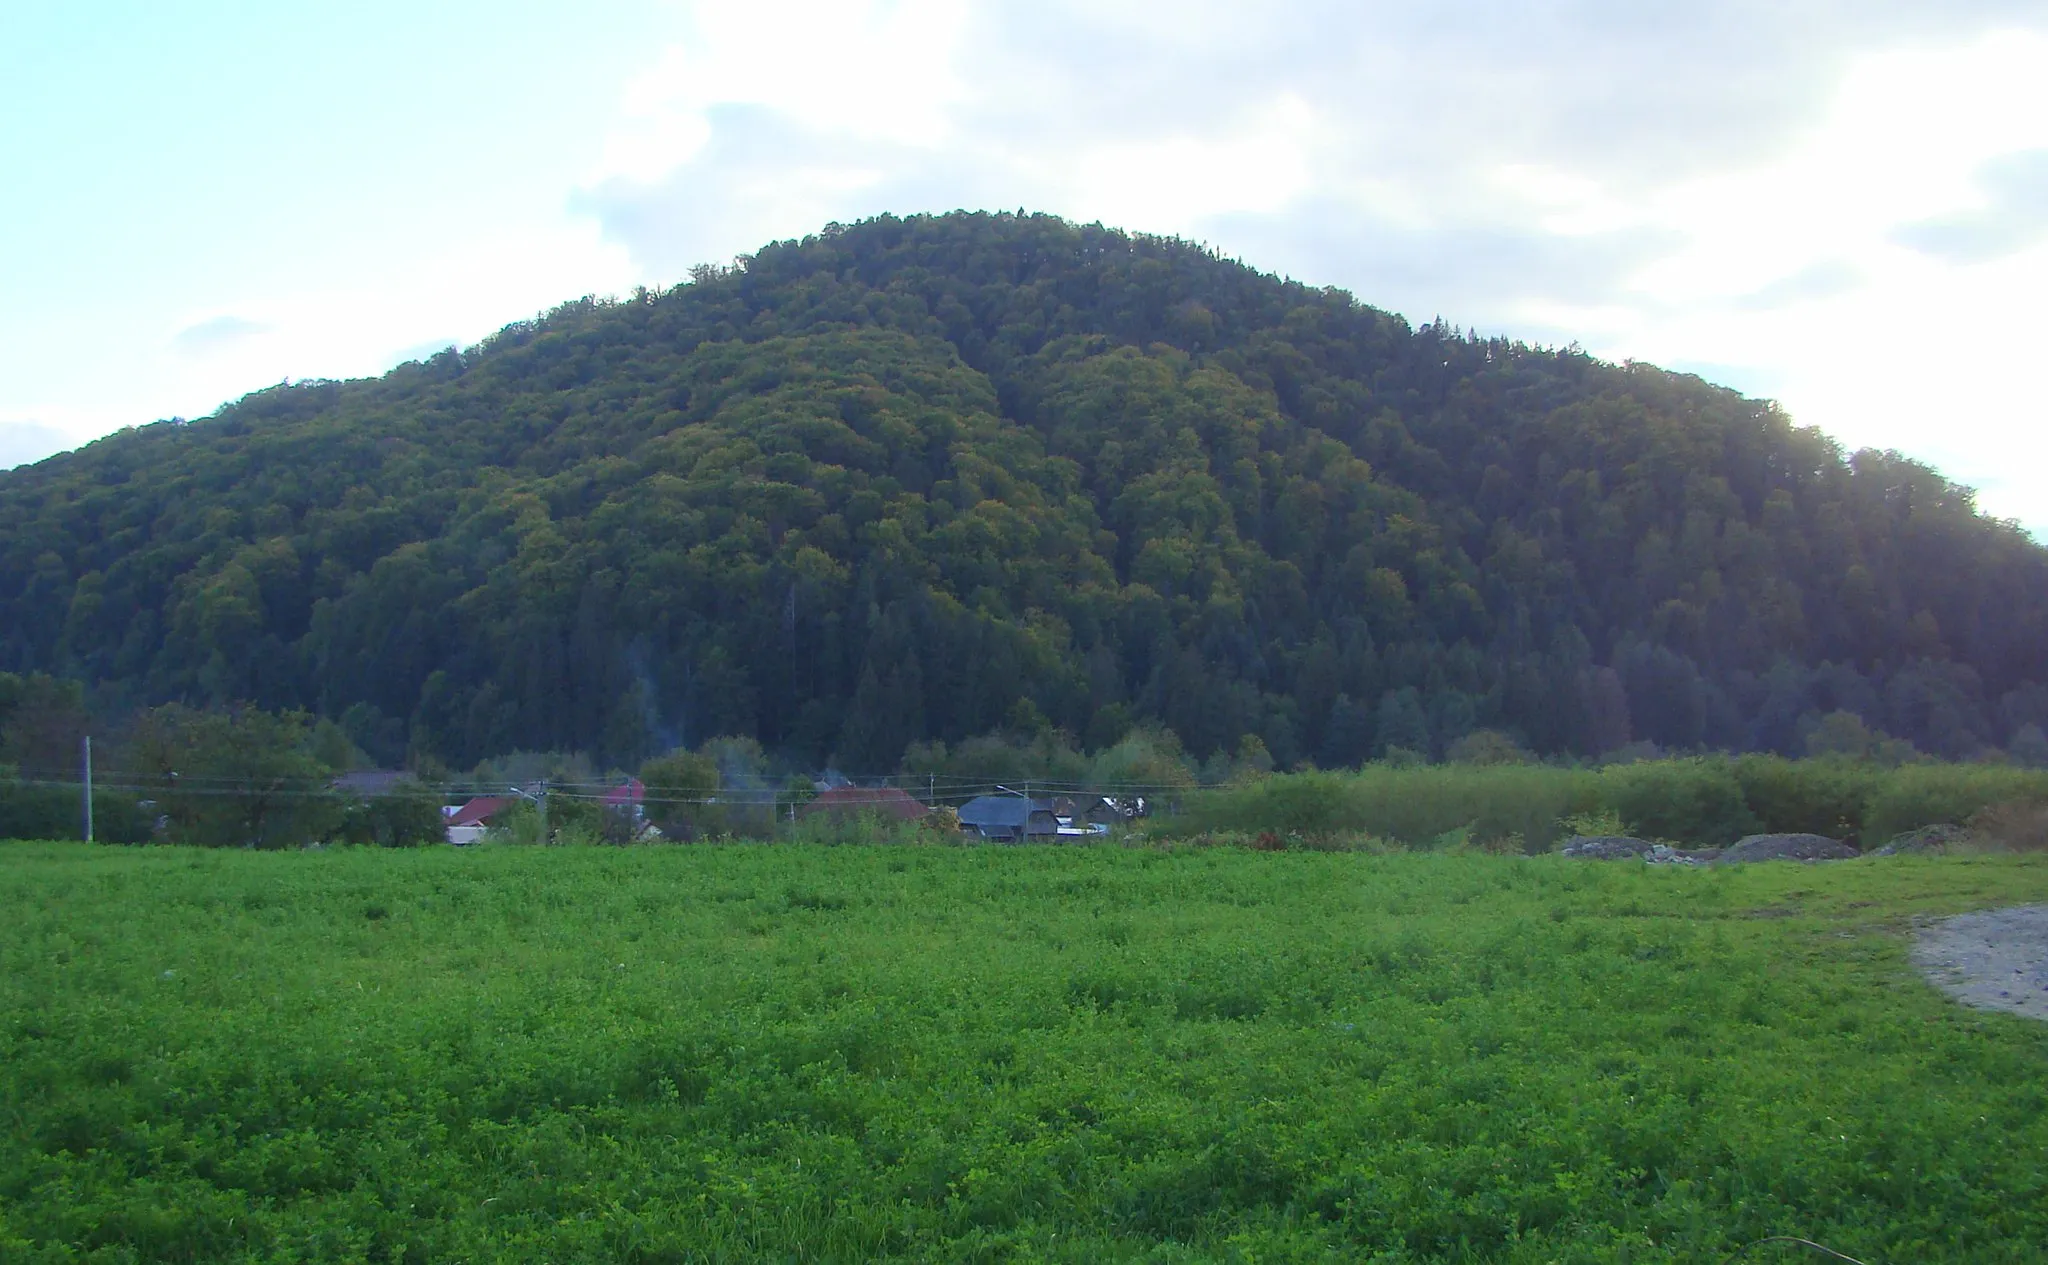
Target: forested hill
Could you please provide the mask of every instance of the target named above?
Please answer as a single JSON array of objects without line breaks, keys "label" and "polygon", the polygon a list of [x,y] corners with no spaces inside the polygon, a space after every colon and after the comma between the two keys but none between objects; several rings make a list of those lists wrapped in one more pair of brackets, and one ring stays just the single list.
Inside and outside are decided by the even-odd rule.
[{"label": "forested hill", "polygon": [[1843,709],[1940,755],[1967,755],[2048,720],[2048,553],[1922,464],[1841,448],[1768,406],[1685,376],[1425,326],[1168,241],[1034,216],[959,214],[835,227],[659,293],[577,304],[371,381],[297,383],[255,393],[201,421],[150,424],[0,477],[0,668],[84,678],[102,706],[242,700],[333,715],[381,759],[429,753],[459,765],[508,749],[581,748],[618,760],[728,732],[856,772],[891,769],[909,742],[1051,723],[1098,747],[1137,721],[1170,725],[1196,756],[1258,734],[1279,762],[1351,763],[1392,747],[1438,751],[1475,726],[1503,728],[1537,751],[1595,753],[1629,744],[1797,750],[1819,715]]}]

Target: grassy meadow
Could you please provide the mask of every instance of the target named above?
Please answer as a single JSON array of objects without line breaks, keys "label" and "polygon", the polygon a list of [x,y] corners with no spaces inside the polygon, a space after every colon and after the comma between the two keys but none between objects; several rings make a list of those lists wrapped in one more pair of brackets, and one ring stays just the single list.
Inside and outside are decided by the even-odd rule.
[{"label": "grassy meadow", "polygon": [[1514,856],[1209,849],[744,846],[280,852],[0,844],[0,1261],[1050,1260],[1713,1261],[1765,1234],[1801,1234],[1871,1263],[2048,1259],[2048,1025],[1961,1009],[1919,981],[1906,958],[1914,918],[2048,898],[2048,862],[1998,855],[1692,870]]}]

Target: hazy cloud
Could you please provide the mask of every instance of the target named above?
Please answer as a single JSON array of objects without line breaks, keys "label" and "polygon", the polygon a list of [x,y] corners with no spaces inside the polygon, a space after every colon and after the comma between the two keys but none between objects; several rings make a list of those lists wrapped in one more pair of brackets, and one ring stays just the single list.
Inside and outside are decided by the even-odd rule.
[{"label": "hazy cloud", "polygon": [[270,325],[233,315],[224,315],[188,326],[172,336],[172,345],[180,353],[193,356],[204,356],[231,348],[270,331]]},{"label": "hazy cloud", "polygon": [[1736,305],[1746,310],[1767,310],[1798,303],[1832,298],[1849,292],[1861,282],[1863,274],[1847,261],[1837,259],[1820,262],[1742,296]]},{"label": "hazy cloud", "polygon": [[1940,259],[1969,265],[2010,255],[2048,237],[2048,150],[2036,150],[1994,159],[1981,170],[1978,181],[1984,195],[1984,205],[1977,210],[1929,220],[1902,228],[1895,237],[1903,244]]}]

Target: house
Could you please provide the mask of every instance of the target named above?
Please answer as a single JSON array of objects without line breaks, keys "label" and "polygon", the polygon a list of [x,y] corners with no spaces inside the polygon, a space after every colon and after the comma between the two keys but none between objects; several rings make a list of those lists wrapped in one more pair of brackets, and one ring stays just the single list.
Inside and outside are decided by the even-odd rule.
[{"label": "house", "polygon": [[1035,838],[1057,838],[1060,825],[1049,800],[1029,799],[1014,795],[979,796],[960,807],[958,814],[962,828],[975,830],[981,838],[1006,842],[1020,842]]},{"label": "house", "polygon": [[1071,826],[1077,828],[1088,828],[1118,824],[1126,819],[1126,814],[1110,801],[1098,795],[1057,796],[1052,803],[1055,815]]},{"label": "house", "polygon": [[517,801],[513,797],[487,796],[475,798],[460,806],[444,811],[447,840],[451,845],[464,846],[477,842],[484,834],[492,817]]},{"label": "house", "polygon": [[871,815],[904,822],[918,820],[928,815],[930,810],[902,789],[891,787],[862,788],[848,785],[835,787],[819,794],[799,811],[805,817],[825,812],[840,817]]},{"label": "house", "polygon": [[621,814],[637,824],[644,820],[644,804],[646,788],[643,782],[636,777],[629,777],[624,783],[607,791],[602,803],[607,811]]}]

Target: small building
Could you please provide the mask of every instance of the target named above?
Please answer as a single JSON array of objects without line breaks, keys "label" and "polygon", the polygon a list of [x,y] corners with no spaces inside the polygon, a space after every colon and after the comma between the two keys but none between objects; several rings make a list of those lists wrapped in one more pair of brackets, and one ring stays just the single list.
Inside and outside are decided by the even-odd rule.
[{"label": "small building", "polygon": [[644,821],[645,812],[644,805],[646,790],[644,783],[636,777],[629,777],[624,783],[607,791],[603,800],[603,806],[607,811],[619,814],[637,825]]},{"label": "small building", "polygon": [[492,817],[517,801],[511,797],[486,796],[475,798],[460,806],[444,811],[447,842],[457,846],[465,846],[476,842],[483,836]]},{"label": "small building", "polygon": [[1112,802],[1098,795],[1082,794],[1056,797],[1053,802],[1053,811],[1066,825],[1077,828],[1105,827],[1123,822],[1126,815]]},{"label": "small building", "polygon": [[1057,839],[1060,826],[1050,800],[1030,799],[1015,795],[986,795],[970,800],[957,811],[963,830],[973,830],[983,839],[1007,842],[1022,842],[1035,838]]},{"label": "small building", "polygon": [[800,814],[807,817],[825,812],[840,817],[854,817],[870,815],[903,822],[919,820],[930,814],[929,808],[902,789],[891,787],[866,788],[847,785],[825,790],[801,808]]}]

